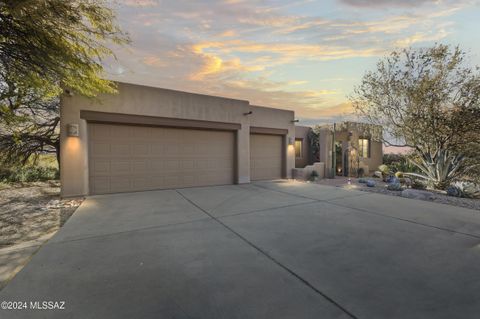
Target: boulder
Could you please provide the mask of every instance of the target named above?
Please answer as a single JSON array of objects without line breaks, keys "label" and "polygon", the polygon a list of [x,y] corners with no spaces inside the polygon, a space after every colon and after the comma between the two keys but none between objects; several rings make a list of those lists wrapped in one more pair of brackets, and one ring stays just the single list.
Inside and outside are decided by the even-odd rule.
[{"label": "boulder", "polygon": [[376,185],[375,181],[371,180],[368,180],[366,183],[367,187],[375,187]]},{"label": "boulder", "polygon": [[425,190],[411,189],[406,189],[402,191],[401,196],[407,198],[419,199],[424,200],[432,200],[435,198],[434,194],[430,192]]}]

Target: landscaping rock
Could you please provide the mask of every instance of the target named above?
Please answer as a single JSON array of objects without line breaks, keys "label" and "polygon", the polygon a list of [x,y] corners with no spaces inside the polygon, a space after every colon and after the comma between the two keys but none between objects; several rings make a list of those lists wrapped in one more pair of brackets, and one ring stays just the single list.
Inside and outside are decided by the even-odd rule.
[{"label": "landscaping rock", "polygon": [[419,199],[424,200],[433,200],[435,197],[436,196],[432,193],[428,191],[415,189],[406,189],[402,191],[401,196],[407,198]]},{"label": "landscaping rock", "polygon": [[366,183],[367,186],[370,187],[375,187],[376,184],[375,181],[371,180],[368,180]]}]

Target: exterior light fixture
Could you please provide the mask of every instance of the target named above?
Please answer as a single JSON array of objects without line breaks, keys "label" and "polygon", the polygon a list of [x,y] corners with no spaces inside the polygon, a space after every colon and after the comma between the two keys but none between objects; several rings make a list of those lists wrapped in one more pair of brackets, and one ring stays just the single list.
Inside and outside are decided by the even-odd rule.
[{"label": "exterior light fixture", "polygon": [[288,144],[290,145],[294,145],[295,140],[294,139],[293,137],[289,137],[288,140]]},{"label": "exterior light fixture", "polygon": [[253,113],[254,112],[250,111],[246,113],[242,113],[245,115],[249,115]]},{"label": "exterior light fixture", "polygon": [[295,123],[299,122],[299,119],[295,119],[290,122]]},{"label": "exterior light fixture", "polygon": [[78,137],[79,135],[79,125],[77,124],[67,124],[67,136],[70,137]]}]

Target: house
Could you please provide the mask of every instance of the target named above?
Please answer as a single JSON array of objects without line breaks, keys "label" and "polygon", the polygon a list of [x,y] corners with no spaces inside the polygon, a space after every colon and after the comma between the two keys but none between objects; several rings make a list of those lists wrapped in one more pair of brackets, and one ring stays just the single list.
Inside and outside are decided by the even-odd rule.
[{"label": "house", "polygon": [[76,95],[63,94],[61,101],[61,158],[60,162],[61,174],[62,196],[76,196],[210,185],[241,184],[256,180],[284,178],[290,178],[295,164],[294,144],[295,132],[293,111],[270,108],[252,105],[247,101],[190,93],[126,83],[118,83],[118,94],[100,96],[94,99],[89,99]]},{"label": "house", "polygon": [[[341,122],[334,125],[323,125],[318,128],[318,150],[312,150],[312,143],[309,138],[313,128],[302,126],[295,126],[295,168],[305,168],[319,162],[324,164],[324,171],[320,172],[322,176],[331,177],[333,174],[343,176],[352,176],[372,174],[383,161],[383,146],[381,141],[382,131],[381,127],[363,123],[349,122]],[[332,153],[333,149],[332,144],[335,138],[335,154]],[[335,137],[332,135],[335,130]]]}]

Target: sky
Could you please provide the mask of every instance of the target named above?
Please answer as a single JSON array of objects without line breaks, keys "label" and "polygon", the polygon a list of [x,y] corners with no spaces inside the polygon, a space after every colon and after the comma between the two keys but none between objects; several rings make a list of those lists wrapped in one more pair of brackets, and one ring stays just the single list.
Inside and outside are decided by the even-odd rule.
[{"label": "sky", "polygon": [[108,77],[114,80],[198,93],[248,100],[250,104],[294,110],[300,125],[309,125],[351,119],[352,108],[347,98],[367,70],[373,70],[378,60],[393,50],[410,47],[426,47],[438,43],[458,45],[469,54],[471,65],[480,65],[480,0],[321,0],[278,0],[272,1],[250,0],[112,0],[111,5],[117,13],[118,24],[130,35],[132,42],[129,46],[114,48],[117,59],[105,61]]}]

